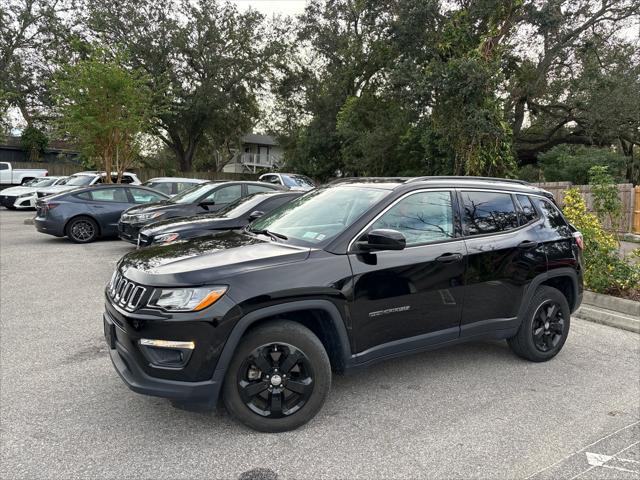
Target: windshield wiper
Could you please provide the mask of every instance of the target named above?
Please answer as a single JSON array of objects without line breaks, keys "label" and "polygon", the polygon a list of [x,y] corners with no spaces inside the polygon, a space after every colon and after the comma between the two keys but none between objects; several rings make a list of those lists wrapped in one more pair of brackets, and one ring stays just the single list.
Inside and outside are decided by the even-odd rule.
[{"label": "windshield wiper", "polygon": [[270,231],[266,229],[261,229],[263,230],[250,230],[250,232],[257,234],[263,234],[269,236],[273,239],[279,238],[280,239],[284,240],[288,240],[288,237],[286,235],[279,233]]}]

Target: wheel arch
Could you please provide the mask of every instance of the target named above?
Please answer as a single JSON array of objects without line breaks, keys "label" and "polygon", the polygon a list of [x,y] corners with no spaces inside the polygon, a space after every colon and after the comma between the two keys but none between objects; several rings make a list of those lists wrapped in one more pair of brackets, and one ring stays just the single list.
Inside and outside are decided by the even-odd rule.
[{"label": "wheel arch", "polygon": [[213,379],[222,381],[239,343],[243,337],[249,330],[272,320],[287,320],[299,323],[310,329],[320,340],[327,351],[333,370],[342,371],[347,367],[351,357],[351,353],[348,334],[341,314],[335,304],[328,300],[300,300],[262,308],[252,311],[241,318],[231,332],[217,363]]},{"label": "wheel arch", "polygon": [[578,308],[581,298],[579,287],[578,275],[574,269],[566,267],[562,267],[537,275],[530,283],[526,291],[518,313],[518,319],[521,321],[534,294],[539,286],[544,285],[555,288],[561,292],[566,298],[572,313]]}]

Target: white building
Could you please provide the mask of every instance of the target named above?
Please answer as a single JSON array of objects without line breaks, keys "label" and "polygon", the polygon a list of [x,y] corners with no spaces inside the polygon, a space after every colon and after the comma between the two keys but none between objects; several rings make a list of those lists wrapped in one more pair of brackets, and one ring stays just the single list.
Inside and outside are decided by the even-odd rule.
[{"label": "white building", "polygon": [[242,145],[240,151],[236,152],[233,158],[228,164],[224,166],[223,171],[233,173],[245,173],[250,172],[255,173],[264,170],[270,170],[277,169],[281,164],[283,150],[277,143],[274,137],[268,135],[252,134],[248,134],[242,137]]}]

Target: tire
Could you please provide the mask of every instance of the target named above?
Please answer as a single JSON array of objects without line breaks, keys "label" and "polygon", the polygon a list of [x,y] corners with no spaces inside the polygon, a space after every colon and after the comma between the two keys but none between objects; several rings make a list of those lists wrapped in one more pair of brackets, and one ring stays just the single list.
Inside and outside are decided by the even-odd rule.
[{"label": "tire", "polygon": [[508,340],[508,344],[518,356],[534,362],[541,362],[549,360],[559,353],[567,339],[570,326],[570,309],[566,297],[557,289],[547,286],[540,286],[536,291],[526,311],[522,322],[516,335]]},{"label": "tire", "polygon": [[249,331],[239,344],[227,371],[223,387],[223,401],[230,414],[250,428],[264,432],[282,432],[296,429],[311,420],[323,406],[331,386],[331,368],[328,356],[321,342],[313,332],[301,324],[284,320],[267,323]]},{"label": "tire", "polygon": [[92,218],[85,216],[80,216],[72,219],[66,226],[65,231],[68,238],[75,243],[89,243],[95,241],[99,235],[99,228],[97,223]]}]

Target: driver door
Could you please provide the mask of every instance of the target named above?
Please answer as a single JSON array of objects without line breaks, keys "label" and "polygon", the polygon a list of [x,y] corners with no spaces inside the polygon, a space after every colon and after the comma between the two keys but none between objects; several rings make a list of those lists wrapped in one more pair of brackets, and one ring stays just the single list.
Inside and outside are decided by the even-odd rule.
[{"label": "driver door", "polygon": [[403,234],[407,242],[406,249],[398,251],[377,251],[369,253],[348,253],[354,277],[352,312],[354,336],[357,340],[356,349],[362,361],[381,355],[392,354],[402,340],[402,348],[417,348],[458,338],[463,298],[463,278],[465,267],[466,251],[465,242],[458,238],[454,209],[455,196],[453,191],[430,191],[412,192],[397,201],[370,224],[366,231],[377,229],[393,229]]}]

